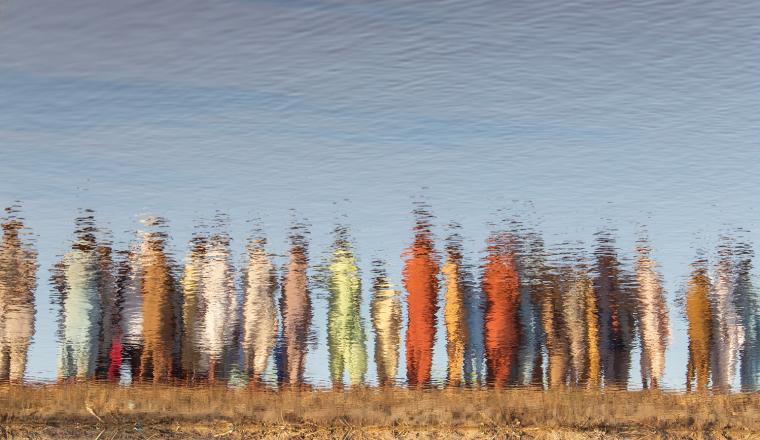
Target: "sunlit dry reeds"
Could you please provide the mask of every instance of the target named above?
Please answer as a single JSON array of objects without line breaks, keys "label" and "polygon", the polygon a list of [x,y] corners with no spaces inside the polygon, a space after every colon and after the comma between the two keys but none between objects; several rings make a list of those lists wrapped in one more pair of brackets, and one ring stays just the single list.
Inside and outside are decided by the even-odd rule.
[{"label": "sunlit dry reeds", "polygon": [[70,436],[95,438],[102,430],[118,438],[212,438],[221,436],[225,438],[331,438],[344,436],[362,438],[395,438],[409,436],[425,438],[577,438],[712,438],[719,435],[734,438],[754,438],[759,434],[757,422],[760,417],[760,396],[753,394],[686,395],[682,394],[620,391],[606,392],[573,391],[547,392],[523,388],[500,390],[426,390],[354,389],[350,391],[284,391],[277,393],[247,389],[237,390],[220,387],[117,386],[91,383],[57,386],[0,387],[0,413],[5,433],[43,438]]}]

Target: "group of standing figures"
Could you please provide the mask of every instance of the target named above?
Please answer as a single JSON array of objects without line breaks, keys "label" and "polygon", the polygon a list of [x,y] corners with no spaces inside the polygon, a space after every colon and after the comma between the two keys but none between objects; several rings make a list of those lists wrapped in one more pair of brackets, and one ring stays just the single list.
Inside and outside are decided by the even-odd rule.
[{"label": "group of standing figures", "polygon": [[[168,251],[167,223],[161,218],[149,218],[129,248],[115,251],[96,226],[92,211],[85,211],[76,221],[75,240],[52,270],[54,301],[60,311],[57,374],[60,381],[85,380],[191,383],[225,381],[237,374],[255,386],[268,386],[267,373],[275,372],[278,386],[304,386],[306,354],[313,343],[313,289],[327,291],[327,342],[330,376],[334,387],[364,385],[368,366],[367,325],[361,315],[362,288],[361,275],[348,228],[338,226],[328,261],[311,274],[306,226],[292,227],[286,263],[278,270],[262,236],[254,237],[247,243],[244,264],[236,270],[230,251],[231,237],[221,228],[193,235],[184,264],[178,264]],[[661,278],[646,241],[639,240],[631,268],[620,262],[611,233],[598,233],[593,254],[586,258],[579,249],[550,253],[537,233],[520,229],[491,232],[478,265],[467,261],[458,227],[453,224],[441,250],[437,250],[427,209],[417,209],[412,243],[403,254],[402,285],[406,293],[406,315],[402,313],[403,294],[390,280],[383,261],[373,260],[370,313],[378,385],[396,386],[403,340],[408,387],[430,386],[438,315],[444,320],[448,386],[495,386],[530,385],[540,387],[628,388],[634,347],[638,346],[643,387],[657,388],[664,372],[666,350],[670,337],[669,313]],[[704,258],[695,262],[682,301],[689,330],[686,388],[729,390],[738,371],[743,390],[756,390],[760,381],[760,322],[756,293],[751,284],[751,252],[748,246],[725,239],[712,266]],[[23,382],[26,356],[34,329],[37,258],[17,212],[9,209],[2,224],[3,238],[0,247],[0,381]]]}]

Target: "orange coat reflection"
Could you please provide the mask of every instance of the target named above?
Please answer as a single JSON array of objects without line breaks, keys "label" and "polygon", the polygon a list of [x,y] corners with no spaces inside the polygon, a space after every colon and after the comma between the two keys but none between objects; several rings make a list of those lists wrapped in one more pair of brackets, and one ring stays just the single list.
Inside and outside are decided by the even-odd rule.
[{"label": "orange coat reflection", "polygon": [[487,299],[485,322],[485,341],[487,374],[488,382],[498,387],[507,385],[519,347],[519,280],[514,261],[513,256],[508,249],[505,236],[491,238],[483,274],[482,287]]},{"label": "orange coat reflection", "polygon": [[408,294],[407,300],[408,310],[408,323],[406,337],[406,348],[407,378],[409,386],[416,386],[429,383],[431,373],[433,348],[435,337],[438,283],[437,278],[438,267],[433,248],[433,244],[427,231],[418,231],[414,244],[406,253],[408,257],[403,272],[404,283]]}]

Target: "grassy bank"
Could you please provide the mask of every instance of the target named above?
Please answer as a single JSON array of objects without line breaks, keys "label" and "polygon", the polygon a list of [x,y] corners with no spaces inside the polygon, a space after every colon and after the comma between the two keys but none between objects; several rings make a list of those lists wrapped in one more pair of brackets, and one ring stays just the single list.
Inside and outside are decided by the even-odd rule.
[{"label": "grassy bank", "polygon": [[265,438],[331,438],[347,436],[351,438],[506,438],[510,437],[547,438],[604,438],[629,437],[708,438],[726,436],[733,438],[760,438],[760,394],[690,395],[672,393],[607,391],[602,393],[577,391],[547,392],[531,389],[487,390],[407,390],[357,389],[349,391],[268,391],[234,390],[221,387],[200,387],[192,388],[157,386],[122,387],[104,384],[75,384],[35,386],[5,386],[0,389],[0,417],[5,435],[15,438],[162,438]]}]

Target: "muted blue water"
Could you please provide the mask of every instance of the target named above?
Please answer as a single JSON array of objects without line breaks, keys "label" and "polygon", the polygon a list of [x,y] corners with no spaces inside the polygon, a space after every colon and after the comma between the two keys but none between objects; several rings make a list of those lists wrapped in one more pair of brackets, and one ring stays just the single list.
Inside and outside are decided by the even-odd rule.
[{"label": "muted blue water", "polygon": [[[198,219],[213,217],[218,210],[229,214],[234,256],[240,256],[255,219],[283,264],[289,226],[294,220],[310,223],[311,254],[316,260],[328,251],[336,223],[351,225],[365,288],[370,285],[371,259],[385,258],[392,281],[401,284],[401,251],[411,242],[413,201],[426,200],[436,217],[433,233],[442,241],[449,221],[461,223],[465,251],[474,262],[481,258],[487,235],[506,219],[519,218],[543,232],[548,247],[571,239],[590,250],[595,231],[614,228],[621,256],[631,256],[642,227],[646,230],[665,281],[670,306],[673,338],[667,354],[665,386],[683,387],[687,327],[675,302],[699,248],[714,253],[720,235],[743,226],[757,254],[757,207],[760,86],[755,74],[760,66],[760,6],[755,2],[640,2],[636,4],[550,1],[537,3],[459,2],[384,2],[380,3],[215,1],[157,2],[45,2],[4,4],[0,16],[0,204],[21,200],[26,221],[35,234],[39,260],[37,327],[27,376],[49,380],[55,376],[55,314],[50,305],[49,269],[69,247],[78,208],[93,208],[99,225],[111,230],[114,243],[124,247],[134,237],[139,214],[159,214],[169,219],[172,254],[181,260]],[[315,298],[316,344],[307,357],[309,381],[327,381],[324,315],[327,300]],[[440,336],[436,345],[433,378],[445,377],[445,349]],[[361,311],[367,320],[368,298],[366,290]]]}]

